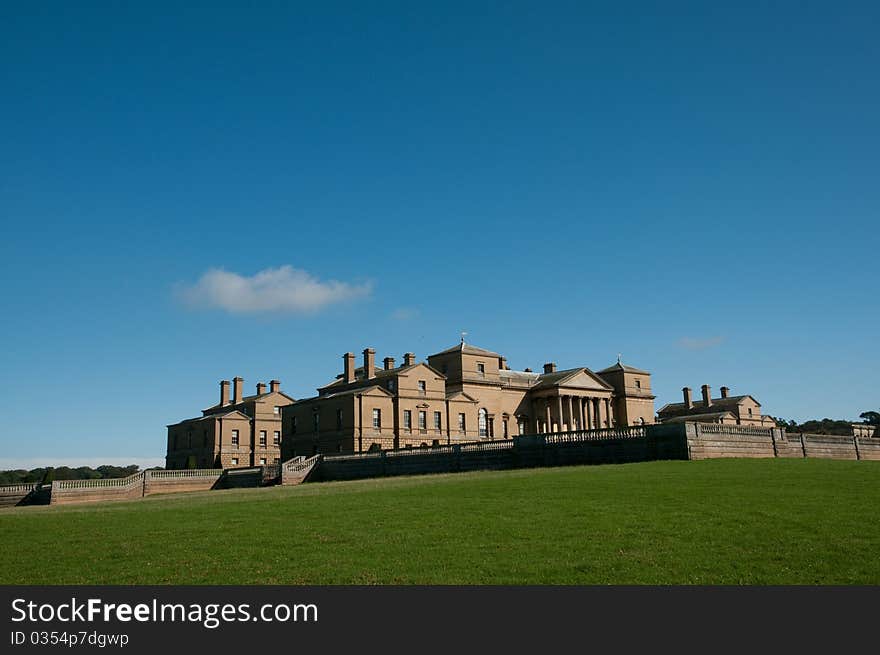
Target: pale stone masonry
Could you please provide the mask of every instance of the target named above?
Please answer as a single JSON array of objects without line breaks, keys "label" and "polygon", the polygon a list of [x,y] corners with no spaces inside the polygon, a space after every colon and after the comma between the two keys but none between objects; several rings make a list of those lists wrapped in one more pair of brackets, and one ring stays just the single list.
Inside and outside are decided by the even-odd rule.
[{"label": "pale stone masonry", "polygon": [[276,464],[281,457],[282,408],[294,402],[293,398],[282,392],[279,380],[272,380],[268,387],[263,383],[256,384],[256,394],[243,397],[243,379],[237,376],[233,381],[233,396],[230,400],[230,383],[227,379],[220,382],[220,397],[218,403],[202,411],[203,416],[189,419],[168,426],[166,469],[231,468]]},{"label": "pale stone masonry", "polygon": [[343,370],[334,380],[318,389],[318,395],[282,407],[282,459],[320,453],[349,453],[447,444],[468,441],[507,439],[519,435],[649,424],[654,422],[654,404],[650,373],[618,363],[597,373],[584,366],[559,370],[554,362],[545,364],[542,372],[511,370],[504,355],[463,343],[429,356],[426,363],[417,361],[414,353],[405,353],[401,367],[389,356],[377,367],[375,350],[364,349],[361,367],[356,367],[354,353],[343,354]]},{"label": "pale stone masonry", "polygon": [[761,404],[751,395],[730,396],[729,387],[723,386],[720,390],[721,394],[720,398],[712,398],[710,386],[705,384],[701,386],[702,400],[694,401],[690,387],[683,387],[683,402],[666,404],[657,412],[659,423],[688,422],[710,423],[714,424],[754,426],[776,428],[775,420],[761,414]]}]

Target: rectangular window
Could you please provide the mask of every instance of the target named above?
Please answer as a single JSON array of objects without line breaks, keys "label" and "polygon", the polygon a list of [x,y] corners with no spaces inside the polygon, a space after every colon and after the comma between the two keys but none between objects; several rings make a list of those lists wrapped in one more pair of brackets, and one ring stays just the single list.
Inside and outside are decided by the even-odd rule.
[{"label": "rectangular window", "polygon": [[508,421],[507,419],[503,419],[503,438],[506,439],[508,438]]},{"label": "rectangular window", "polygon": [[231,439],[231,441],[232,445],[237,446],[239,445],[239,431],[237,430],[232,430]]},{"label": "rectangular window", "polygon": [[485,364],[483,363],[477,363],[477,371],[479,375],[479,376],[483,377],[485,374]]},{"label": "rectangular window", "polygon": [[442,417],[441,412],[435,410],[434,415],[434,427],[437,431],[442,429]]},{"label": "rectangular window", "polygon": [[263,430],[261,430],[259,434],[259,445],[264,448],[267,444],[267,431]]},{"label": "rectangular window", "polygon": [[381,429],[381,409],[372,409],[372,424],[374,429]]},{"label": "rectangular window", "polygon": [[238,458],[232,458],[231,461],[231,465],[233,466],[237,466],[239,462]]},{"label": "rectangular window", "polygon": [[519,435],[524,435],[525,433],[525,426],[526,424],[524,420],[520,419],[518,422],[518,431]]},{"label": "rectangular window", "polygon": [[419,380],[418,383],[419,394],[422,396],[426,395],[426,382],[423,380]]},{"label": "rectangular window", "polygon": [[292,419],[291,424],[291,433],[296,435],[297,431],[297,418],[295,415]]},{"label": "rectangular window", "polygon": [[341,430],[343,426],[343,410],[341,409],[337,409],[336,416],[337,430]]},{"label": "rectangular window", "polygon": [[641,381],[638,379],[635,380],[635,385],[637,389],[641,389]]},{"label": "rectangular window", "polygon": [[316,412],[313,415],[313,431],[317,434],[320,430],[320,414]]},{"label": "rectangular window", "polygon": [[266,464],[266,458],[261,458],[259,459],[259,463],[261,466],[265,466]]},{"label": "rectangular window", "polygon": [[403,419],[404,429],[409,430],[412,428],[412,414],[411,410],[404,410]]},{"label": "rectangular window", "polygon": [[273,434],[273,445],[279,445],[280,443],[281,434],[280,431],[274,431]]},{"label": "rectangular window", "polygon": [[274,406],[274,414],[279,415],[281,412],[281,407],[279,406]]},{"label": "rectangular window", "polygon": [[466,431],[466,427],[465,414],[463,413],[459,413],[458,418],[458,427],[460,432],[463,433]]},{"label": "rectangular window", "polygon": [[423,411],[419,411],[419,418],[418,416],[419,424],[419,429],[422,430],[426,430],[426,411],[421,410]]}]

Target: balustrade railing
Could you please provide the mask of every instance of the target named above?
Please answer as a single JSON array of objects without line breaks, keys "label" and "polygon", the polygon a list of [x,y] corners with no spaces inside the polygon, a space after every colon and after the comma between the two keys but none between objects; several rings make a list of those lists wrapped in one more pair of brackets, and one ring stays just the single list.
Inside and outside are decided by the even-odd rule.
[{"label": "balustrade railing", "polygon": [[6,485],[0,486],[0,494],[10,494],[24,492],[30,492],[40,486],[38,483],[20,483],[22,484]]}]

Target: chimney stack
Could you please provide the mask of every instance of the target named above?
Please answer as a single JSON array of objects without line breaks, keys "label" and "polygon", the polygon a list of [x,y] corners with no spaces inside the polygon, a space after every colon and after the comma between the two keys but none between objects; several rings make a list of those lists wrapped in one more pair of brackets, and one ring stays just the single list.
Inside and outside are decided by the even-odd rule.
[{"label": "chimney stack", "polygon": [[729,388],[726,386],[722,386],[720,389],[722,399],[725,399],[729,397]]},{"label": "chimney stack", "polygon": [[395,366],[395,359],[392,357],[385,357],[383,361],[384,363],[384,370],[391,370],[396,367]]},{"label": "chimney stack", "polygon": [[411,366],[416,363],[416,359],[415,354],[411,352],[404,353],[404,366]]},{"label": "chimney stack", "polygon": [[274,379],[270,381],[270,392],[279,392],[280,390],[280,386],[281,382],[276,379]]},{"label": "chimney stack", "polygon": [[353,383],[355,380],[355,356],[353,352],[348,352],[343,355],[344,365],[344,383]]},{"label": "chimney stack", "polygon": [[705,384],[701,386],[702,392],[703,402],[706,407],[710,407],[712,404],[710,389],[709,385]]},{"label": "chimney stack", "polygon": [[261,382],[257,383],[256,388],[257,395],[262,395],[266,393],[266,384]]},{"label": "chimney stack", "polygon": [[229,398],[230,382],[227,380],[220,380],[220,406],[224,406],[229,404]]},{"label": "chimney stack", "polygon": [[532,371],[532,369],[527,367],[527,368],[524,369],[524,372],[531,373]]},{"label": "chimney stack", "polygon": [[554,373],[556,372],[557,368],[556,364],[554,362],[544,363],[544,372],[545,374]]},{"label": "chimney stack", "polygon": [[693,405],[691,389],[687,387],[682,388],[683,394],[684,403],[687,409],[689,410],[693,408]]},{"label": "chimney stack", "polygon": [[244,381],[242,377],[236,376],[233,380],[233,397],[234,395],[233,403],[238,404],[242,402],[243,392],[243,385]]},{"label": "chimney stack", "polygon": [[371,348],[367,348],[363,350],[364,362],[364,379],[371,379],[375,378],[375,350]]},{"label": "chimney stack", "polygon": [[508,370],[508,368],[507,361],[505,357],[499,357],[499,370]]}]

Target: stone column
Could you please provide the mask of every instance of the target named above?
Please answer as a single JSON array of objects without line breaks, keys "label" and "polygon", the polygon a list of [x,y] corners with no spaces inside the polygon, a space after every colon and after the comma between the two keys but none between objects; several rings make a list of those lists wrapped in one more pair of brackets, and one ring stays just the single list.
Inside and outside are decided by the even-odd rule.
[{"label": "stone column", "polygon": [[609,428],[614,426],[613,425],[612,421],[611,400],[608,398],[605,399],[605,404],[606,420]]},{"label": "stone column", "polygon": [[567,395],[568,415],[568,423],[567,427],[569,431],[574,430],[574,422],[573,400],[571,395]]},{"label": "stone column", "polygon": [[600,406],[600,398],[592,398],[593,402],[594,422],[597,430],[602,428]]},{"label": "stone column", "polygon": [[552,428],[551,405],[549,397],[547,398],[545,408],[545,433],[552,432]]},{"label": "stone column", "polygon": [[563,430],[563,399],[561,395],[557,396],[558,414],[558,426],[557,431],[562,432]]},{"label": "stone column", "polygon": [[585,425],[587,430],[593,429],[592,412],[592,406],[591,408],[592,399],[588,397],[584,399],[585,414],[586,412],[585,421]]}]

